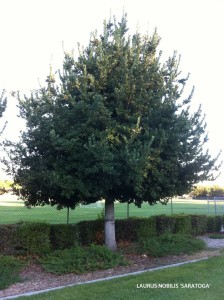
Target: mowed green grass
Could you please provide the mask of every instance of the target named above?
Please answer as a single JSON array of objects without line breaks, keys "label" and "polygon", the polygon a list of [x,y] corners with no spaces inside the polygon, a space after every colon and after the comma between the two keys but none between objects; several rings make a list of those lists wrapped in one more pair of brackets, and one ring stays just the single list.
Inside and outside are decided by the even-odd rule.
[{"label": "mowed green grass", "polygon": [[101,299],[108,300],[139,299],[162,300],[166,299],[177,300],[181,299],[184,300],[218,300],[223,299],[224,291],[223,276],[224,260],[224,256],[223,256],[210,258],[210,259],[188,264],[182,266],[169,268],[132,276],[94,283],[76,286],[28,297],[19,297],[20,300],[30,299],[35,300],[73,300],[71,299],[88,300],[90,299],[95,300]]},{"label": "mowed green grass", "polygon": [[[23,201],[19,200],[14,196],[8,195],[7,194],[0,196],[0,224],[10,224],[22,221],[30,221],[54,223],[67,223],[67,209],[58,210],[54,207],[49,206],[39,207],[33,207],[29,209],[25,207]],[[172,212],[175,214],[208,214],[208,206],[206,200],[174,199],[172,202]],[[104,203],[100,202],[99,203],[83,206],[79,206],[74,210],[70,210],[69,217],[69,223],[76,223],[82,220],[92,220],[97,219],[102,212],[104,207]],[[147,203],[144,203],[140,209],[133,204],[129,205],[129,217],[146,217],[163,214],[171,215],[171,204],[170,202],[166,205],[158,204],[151,206]],[[118,219],[126,218],[128,214],[127,210],[128,204],[115,203],[115,217]],[[217,207],[217,214],[224,214],[224,205],[219,204]],[[213,202],[209,206],[209,214],[214,214],[215,212]]]}]

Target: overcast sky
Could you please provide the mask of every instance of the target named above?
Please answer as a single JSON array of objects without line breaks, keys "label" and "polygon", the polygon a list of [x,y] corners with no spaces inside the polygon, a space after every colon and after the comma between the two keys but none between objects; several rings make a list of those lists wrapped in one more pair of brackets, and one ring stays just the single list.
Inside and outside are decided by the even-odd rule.
[{"label": "overcast sky", "polygon": [[[102,29],[103,20],[115,14],[119,20],[123,11],[127,12],[130,34],[137,29],[143,34],[147,32],[152,33],[156,26],[161,39],[160,48],[163,52],[163,59],[169,58],[175,49],[182,56],[180,68],[184,74],[191,73],[188,85],[189,91],[195,84],[195,93],[193,99],[192,106],[195,110],[201,103],[208,124],[209,142],[208,147],[213,155],[217,154],[219,150],[224,148],[224,127],[223,123],[224,107],[224,25],[224,0],[145,0],[132,1],[112,0],[84,0],[80,1],[64,0],[0,0],[0,10],[1,14],[0,21],[1,38],[0,57],[0,90],[5,89],[9,92],[15,89],[27,94],[30,90],[38,88],[44,81],[49,72],[50,64],[54,70],[61,68],[63,57],[63,51],[77,50],[77,42],[86,45],[90,37],[90,33],[97,28],[99,33]],[[9,122],[5,134],[9,138],[16,139],[21,128],[20,122],[16,118],[15,100],[8,95],[9,106],[5,115]],[[224,165],[217,183],[224,185]]]}]

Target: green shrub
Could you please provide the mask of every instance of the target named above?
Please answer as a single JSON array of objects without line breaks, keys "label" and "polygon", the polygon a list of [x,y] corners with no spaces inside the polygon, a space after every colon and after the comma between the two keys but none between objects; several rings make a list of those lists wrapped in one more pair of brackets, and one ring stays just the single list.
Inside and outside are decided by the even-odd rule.
[{"label": "green shrub", "polygon": [[13,239],[15,250],[17,254],[32,255],[43,255],[49,252],[50,250],[50,224],[40,223],[21,223],[23,224],[18,224],[14,233]]},{"label": "green shrub", "polygon": [[12,255],[15,253],[14,246],[14,242],[13,238],[15,233],[16,227],[15,225],[0,225],[0,254],[11,255]]},{"label": "green shrub", "polygon": [[[115,220],[115,225],[116,237],[117,241],[136,241],[140,239],[145,238],[156,235],[156,222],[154,218],[131,218],[127,219]],[[97,220],[91,221],[82,221],[78,223],[79,237],[81,245],[89,245],[93,243],[102,245],[104,242],[104,220]]]},{"label": "green shrub", "polygon": [[174,233],[178,233],[189,234],[191,233],[191,217],[188,215],[176,215],[172,217],[176,220],[175,221]]},{"label": "green shrub", "polygon": [[50,228],[50,238],[51,246],[53,250],[70,248],[76,246],[79,242],[78,227],[77,225],[65,224],[52,224]]},{"label": "green shrub", "polygon": [[95,244],[101,244],[101,246],[104,242],[104,222],[105,221],[97,219],[99,220],[83,221],[82,221],[77,224],[79,233],[79,240],[82,246],[83,245],[90,245],[94,243]]},{"label": "green shrub", "polygon": [[199,235],[204,234],[207,232],[207,227],[208,217],[205,215],[191,215],[191,234],[195,235]]},{"label": "green shrub", "polygon": [[195,238],[191,236],[182,234],[173,234],[167,233],[157,237],[155,237],[144,240],[138,245],[139,252],[142,253],[146,254],[150,256],[154,256],[156,257],[170,255],[191,254],[198,251],[203,250],[205,247],[205,243],[201,240]]},{"label": "green shrub", "polygon": [[139,223],[136,224],[136,229],[135,227],[137,238],[137,240],[146,239],[144,238],[152,237],[157,235],[156,228],[156,221],[154,217],[150,217],[152,218],[148,218],[139,220]]},{"label": "green shrub", "polygon": [[8,287],[12,284],[17,282],[21,280],[19,276],[19,273],[22,268],[24,265],[24,263],[17,259],[9,256],[0,256],[0,290],[4,289]]},{"label": "green shrub", "polygon": [[174,233],[175,229],[175,223],[176,221],[174,217],[170,216],[162,215],[158,215],[160,216],[155,216],[156,224],[156,230],[158,235],[161,235],[167,233]]},{"label": "green shrub", "polygon": [[221,216],[208,216],[207,221],[207,232],[220,232],[222,228],[223,222],[223,217]]},{"label": "green shrub", "polygon": [[216,230],[215,231],[216,226],[214,217],[212,216],[208,216],[207,221],[207,230],[205,231],[210,232],[215,232]]},{"label": "green shrub", "polygon": [[[61,249],[70,248],[80,244],[86,246],[93,244],[104,244],[104,220],[98,219],[99,220],[84,221],[71,225],[59,224],[53,225],[42,223],[20,223],[12,225],[0,225],[0,254],[12,255],[17,254],[27,254],[42,255],[47,253],[51,250]],[[126,241],[135,242],[166,233],[180,233],[198,235],[208,232],[219,232],[224,222],[224,217],[222,216],[186,215],[177,215],[171,216],[161,215],[148,218],[133,218],[117,220],[115,222],[116,237],[117,241]]]},{"label": "green shrub", "polygon": [[92,245],[89,247],[83,248],[78,246],[69,249],[61,250],[57,250],[39,260],[41,264],[46,271],[51,272],[56,274],[75,273],[79,274],[91,271],[102,269],[106,269],[114,267],[120,265],[125,265],[126,263],[123,257],[120,253],[115,253],[110,250],[104,246],[96,245]]},{"label": "green shrub", "polygon": [[132,242],[137,241],[141,239],[147,238],[151,236],[155,236],[156,234],[156,223],[155,219],[152,217],[150,218],[132,218],[126,219],[116,220],[115,224],[116,236],[117,241],[130,241]]}]

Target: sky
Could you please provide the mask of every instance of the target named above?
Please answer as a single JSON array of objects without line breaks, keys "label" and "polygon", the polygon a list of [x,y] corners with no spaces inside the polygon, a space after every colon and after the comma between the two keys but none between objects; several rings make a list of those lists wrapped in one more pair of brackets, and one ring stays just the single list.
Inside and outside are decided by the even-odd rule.
[{"label": "sky", "polygon": [[[22,121],[17,118],[16,100],[10,96],[10,92],[18,90],[23,94],[29,95],[30,91],[44,85],[51,65],[54,71],[61,69],[64,51],[77,53],[77,42],[85,46],[89,41],[90,33],[96,30],[100,33],[102,29],[104,19],[114,15],[119,20],[123,13],[127,12],[128,26],[132,35],[137,29],[141,34],[152,33],[156,27],[161,39],[159,49],[163,51],[162,59],[166,60],[175,51],[181,55],[180,69],[184,75],[190,73],[190,78],[187,85],[189,92],[194,85],[195,91],[192,101],[192,109],[196,110],[201,103],[204,114],[205,112],[209,138],[208,147],[210,152],[214,157],[224,146],[224,129],[223,120],[224,110],[223,106],[224,100],[224,4],[224,0],[130,0],[84,0],[80,1],[62,0],[0,0],[0,9],[1,13],[0,22],[1,41],[0,54],[0,92],[5,88],[8,101],[8,108],[4,117],[9,121],[4,134],[8,139],[17,140],[20,132],[24,127]],[[221,175],[215,183],[224,185],[224,164],[221,169]],[[0,172],[0,178],[5,175]],[[220,157],[223,161],[224,154]]]}]

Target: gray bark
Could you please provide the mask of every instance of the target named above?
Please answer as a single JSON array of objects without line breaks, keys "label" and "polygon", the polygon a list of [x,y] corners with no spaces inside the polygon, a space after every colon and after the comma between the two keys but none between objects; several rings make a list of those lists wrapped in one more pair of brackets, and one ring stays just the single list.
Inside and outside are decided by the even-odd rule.
[{"label": "gray bark", "polygon": [[114,201],[112,202],[105,200],[105,240],[105,245],[110,249],[113,251],[117,250],[117,247],[115,235],[115,229],[114,210]]}]

